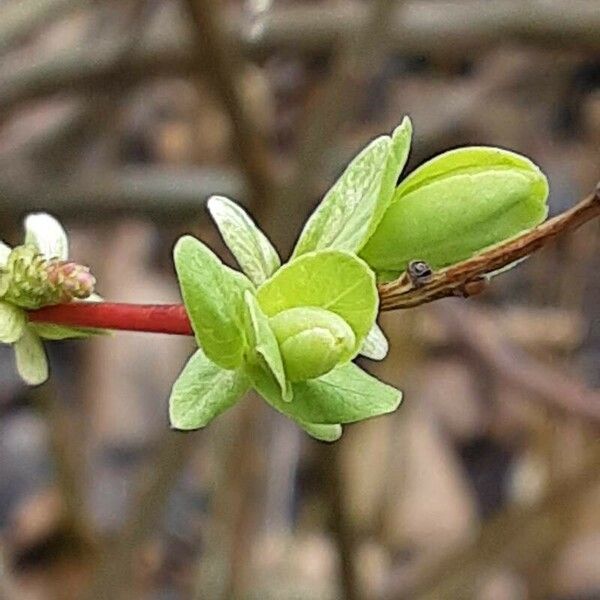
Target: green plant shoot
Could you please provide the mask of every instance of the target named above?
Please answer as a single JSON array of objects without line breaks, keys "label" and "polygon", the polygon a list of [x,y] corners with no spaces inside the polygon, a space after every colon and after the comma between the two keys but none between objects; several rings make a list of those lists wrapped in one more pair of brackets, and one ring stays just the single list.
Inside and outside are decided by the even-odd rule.
[{"label": "green plant shoot", "polygon": [[397,182],[408,156],[412,131],[410,120],[406,117],[392,135],[378,137],[356,156],[306,223],[289,262],[283,265],[271,243],[241,208],[227,198],[212,197],[207,205],[225,241],[246,275],[230,270],[202,243],[187,236],[176,243],[175,262],[183,297],[200,349],[193,355],[174,386],[170,401],[172,427],[185,430],[200,428],[237,401],[251,386],[272,406],[319,440],[334,441],[342,435],[342,425],[394,411],[401,401],[402,393],[370,376],[351,361],[360,353],[380,361],[388,352],[388,341],[375,322],[378,311],[377,278],[400,274],[411,260],[425,260],[433,269],[453,264],[538,224],[546,217],[548,185],[544,176],[532,162],[519,155],[495,148],[464,148],[442,154],[423,165],[397,186]]}]

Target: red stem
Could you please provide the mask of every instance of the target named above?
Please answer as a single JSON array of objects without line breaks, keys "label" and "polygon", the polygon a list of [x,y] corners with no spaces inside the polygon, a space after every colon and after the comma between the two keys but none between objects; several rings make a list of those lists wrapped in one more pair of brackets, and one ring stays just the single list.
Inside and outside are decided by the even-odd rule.
[{"label": "red stem", "polygon": [[29,321],[39,322],[78,327],[84,327],[182,335],[193,335],[193,331],[184,306],[180,304],[148,305],[118,303],[91,302],[87,303],[72,303],[46,307],[29,312]]}]

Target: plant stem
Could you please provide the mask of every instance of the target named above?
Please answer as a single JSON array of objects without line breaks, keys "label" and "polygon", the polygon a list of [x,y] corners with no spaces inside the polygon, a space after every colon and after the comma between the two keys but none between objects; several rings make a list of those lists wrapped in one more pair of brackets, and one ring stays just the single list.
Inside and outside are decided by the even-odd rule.
[{"label": "plant stem", "polygon": [[46,307],[29,312],[29,321],[77,327],[83,327],[181,335],[193,335],[193,331],[184,306],[180,304],[151,305],[116,303],[92,302],[87,303],[79,302]]},{"label": "plant stem", "polygon": [[[595,192],[567,211],[516,237],[482,252],[462,262],[434,273],[430,281],[423,285],[413,282],[405,274],[395,281],[379,285],[380,307],[381,311],[404,309],[427,303],[444,297],[457,296],[466,297],[480,291],[479,287],[472,289],[469,284],[485,281],[486,274],[510,264],[540,249],[560,235],[573,230],[600,215],[600,183]],[[84,327],[182,335],[193,335],[193,331],[184,306],[179,304],[149,305],[114,303],[79,302],[48,307],[29,312],[30,321],[78,327]]]}]

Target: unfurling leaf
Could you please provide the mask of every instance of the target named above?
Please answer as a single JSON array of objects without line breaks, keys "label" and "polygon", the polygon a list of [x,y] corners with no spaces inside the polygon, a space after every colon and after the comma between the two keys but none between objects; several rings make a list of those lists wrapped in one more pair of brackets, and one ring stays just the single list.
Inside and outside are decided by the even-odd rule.
[{"label": "unfurling leaf", "polygon": [[281,261],[275,249],[267,238],[242,208],[227,198],[219,196],[213,196],[208,201],[208,210],[215,221],[226,244],[240,265],[243,271],[256,286],[262,285],[280,267]]},{"label": "unfurling leaf", "polygon": [[391,136],[386,135],[375,139],[355,157],[338,180],[329,191],[307,222],[296,245],[293,256],[295,258],[312,251],[326,249],[336,249],[352,252],[358,252],[370,237],[389,205],[399,176],[406,162],[410,147],[412,128],[410,120],[406,116]]},{"label": "unfurling leaf", "polygon": [[248,311],[250,333],[251,347],[263,360],[275,378],[280,388],[283,399],[288,402],[292,400],[292,389],[287,379],[278,342],[267,317],[262,311],[255,297],[247,290],[244,297]]}]

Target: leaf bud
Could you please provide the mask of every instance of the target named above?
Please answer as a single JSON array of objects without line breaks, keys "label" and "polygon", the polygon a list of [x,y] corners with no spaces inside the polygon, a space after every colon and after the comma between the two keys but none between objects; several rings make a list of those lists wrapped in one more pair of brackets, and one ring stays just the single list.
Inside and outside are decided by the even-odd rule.
[{"label": "leaf bud", "polygon": [[399,185],[395,192],[393,200],[376,229],[359,254],[376,272],[396,275],[404,271],[412,260],[423,261],[435,269],[451,265],[466,259],[487,247],[506,240],[542,222],[547,215],[548,184],[545,176],[530,160],[517,154],[493,147],[471,147],[449,151],[434,158],[417,169]]},{"label": "leaf bud", "polygon": [[330,311],[316,307],[295,307],[281,312],[271,318],[270,323],[279,345],[287,378],[291,381],[300,381],[316,378],[330,371],[340,363],[349,360],[355,348],[356,340],[353,330],[340,316]]}]

